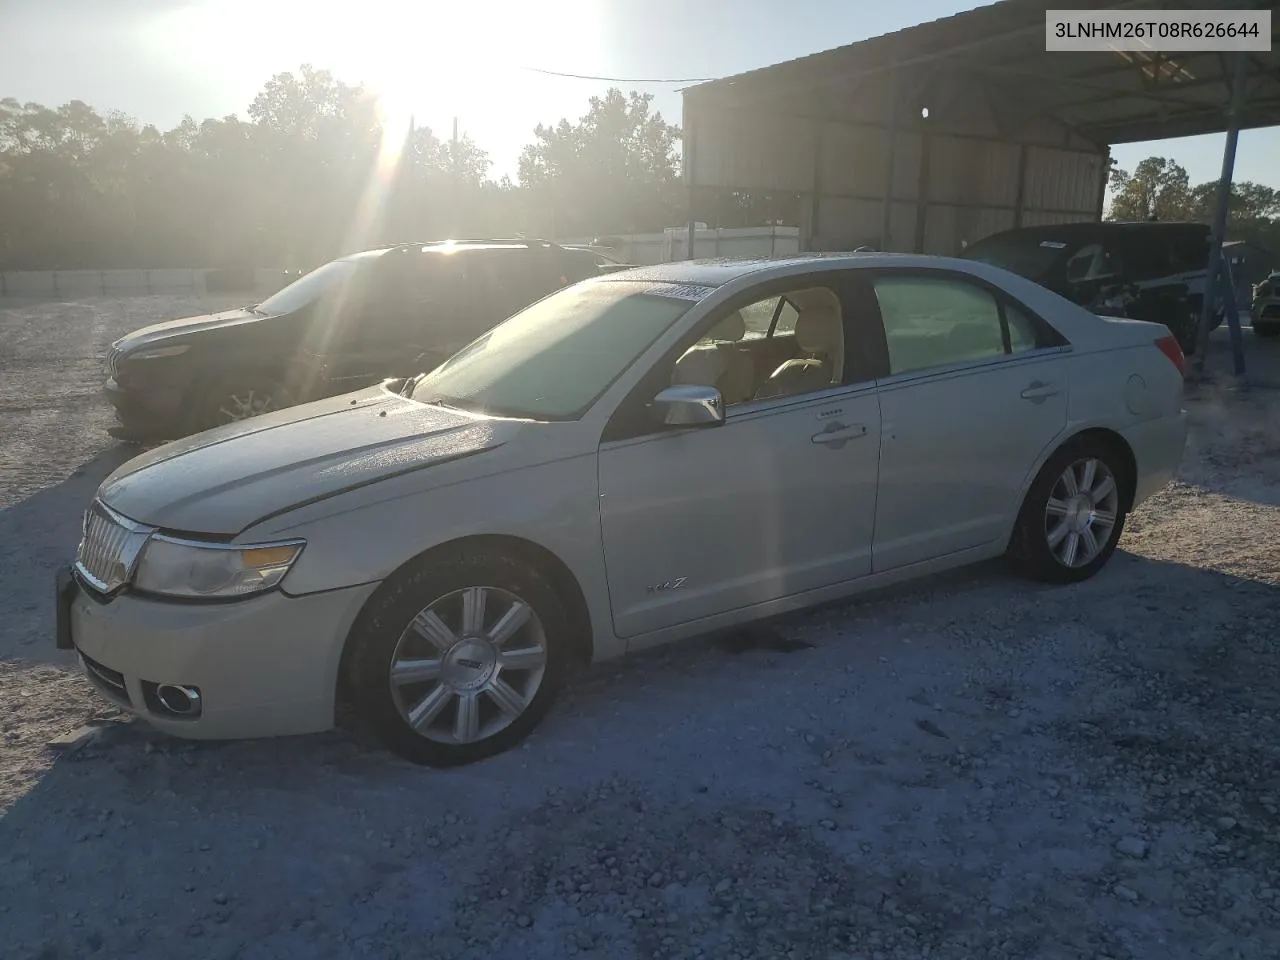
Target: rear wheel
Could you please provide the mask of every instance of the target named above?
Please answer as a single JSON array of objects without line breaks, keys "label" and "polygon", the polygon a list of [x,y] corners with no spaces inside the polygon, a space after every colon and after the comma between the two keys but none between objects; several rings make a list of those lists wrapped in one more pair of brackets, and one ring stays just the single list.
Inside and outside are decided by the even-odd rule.
[{"label": "rear wheel", "polygon": [[412,762],[441,768],[471,763],[508,750],[525,738],[540,722],[555,700],[566,669],[568,620],[562,603],[547,579],[531,564],[493,552],[432,558],[410,565],[371,600],[352,633],[349,663],[351,689],[357,713],[387,747]]},{"label": "rear wheel", "polygon": [[1036,580],[1057,583],[1079,582],[1093,576],[1107,563],[1118,542],[1128,513],[1120,459],[1110,445],[1088,438],[1067,443],[1048,460],[1031,486],[1021,510],[1010,551],[1011,558],[1020,571]]}]

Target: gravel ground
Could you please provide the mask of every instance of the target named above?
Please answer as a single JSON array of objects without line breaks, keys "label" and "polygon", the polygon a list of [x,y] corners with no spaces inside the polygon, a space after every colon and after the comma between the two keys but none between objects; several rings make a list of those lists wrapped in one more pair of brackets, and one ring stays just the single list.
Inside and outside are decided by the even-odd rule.
[{"label": "gravel ground", "polygon": [[[156,298],[0,306],[0,869],[0,957],[241,957],[676,958],[1261,958],[1280,957],[1280,655],[1280,393],[1201,392],[1187,401],[1196,425],[1181,478],[1135,514],[1111,566],[1091,582],[1071,588],[1030,587],[994,564],[779,624],[787,649],[694,642],[591,672],[523,748],[477,766],[445,772],[413,768],[343,734],[256,743],[192,744],[166,739],[117,717],[51,647],[51,570],[74,549],[79,512],[103,475],[125,455],[102,432],[109,416],[95,398],[101,352],[114,335],[145,321],[229,305]],[[89,722],[97,734],[60,749],[49,742]]]}]

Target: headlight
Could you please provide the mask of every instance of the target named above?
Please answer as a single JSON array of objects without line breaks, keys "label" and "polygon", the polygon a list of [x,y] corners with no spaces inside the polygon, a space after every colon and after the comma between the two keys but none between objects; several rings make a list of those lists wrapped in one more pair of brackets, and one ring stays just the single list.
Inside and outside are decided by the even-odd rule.
[{"label": "headlight", "polygon": [[171,597],[202,599],[238,598],[268,590],[278,585],[303,549],[304,540],[264,544],[236,545],[206,544],[155,535],[149,539],[136,568],[133,584],[138,590]]},{"label": "headlight", "polygon": [[176,345],[149,348],[145,348],[125,355],[120,359],[130,361],[152,359],[177,356],[187,352],[189,348],[189,344],[180,344]]}]

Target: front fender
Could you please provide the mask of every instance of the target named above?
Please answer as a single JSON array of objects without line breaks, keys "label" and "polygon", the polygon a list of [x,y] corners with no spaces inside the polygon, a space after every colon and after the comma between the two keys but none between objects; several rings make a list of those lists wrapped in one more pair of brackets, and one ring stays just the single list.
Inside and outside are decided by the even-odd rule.
[{"label": "front fender", "polygon": [[594,452],[474,478],[461,462],[429,468],[437,478],[430,489],[413,489],[413,479],[390,479],[328,502],[288,512],[245,531],[239,539],[248,542],[284,537],[303,537],[307,542],[302,554],[281,585],[292,596],[381,581],[417,555],[464,538],[487,535],[516,537],[532,543],[556,556],[575,578],[585,598],[596,634],[594,658],[604,659],[621,652],[622,644],[613,637],[599,521],[599,491]]}]

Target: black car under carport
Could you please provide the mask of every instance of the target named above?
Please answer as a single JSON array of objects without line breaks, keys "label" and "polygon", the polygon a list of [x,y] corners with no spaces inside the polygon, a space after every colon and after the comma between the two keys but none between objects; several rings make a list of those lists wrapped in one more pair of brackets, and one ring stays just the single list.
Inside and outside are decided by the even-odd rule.
[{"label": "black car under carport", "polygon": [[[1127,221],[1102,221],[1019,228],[992,234],[968,246],[959,256],[986,262],[1030,279],[1098,314],[1160,322],[1173,332],[1186,355],[1196,351],[1196,335],[1205,289],[1210,243],[1210,227],[1199,222]],[[1225,316],[1221,298],[1216,296],[1210,326],[1217,327]]]}]

